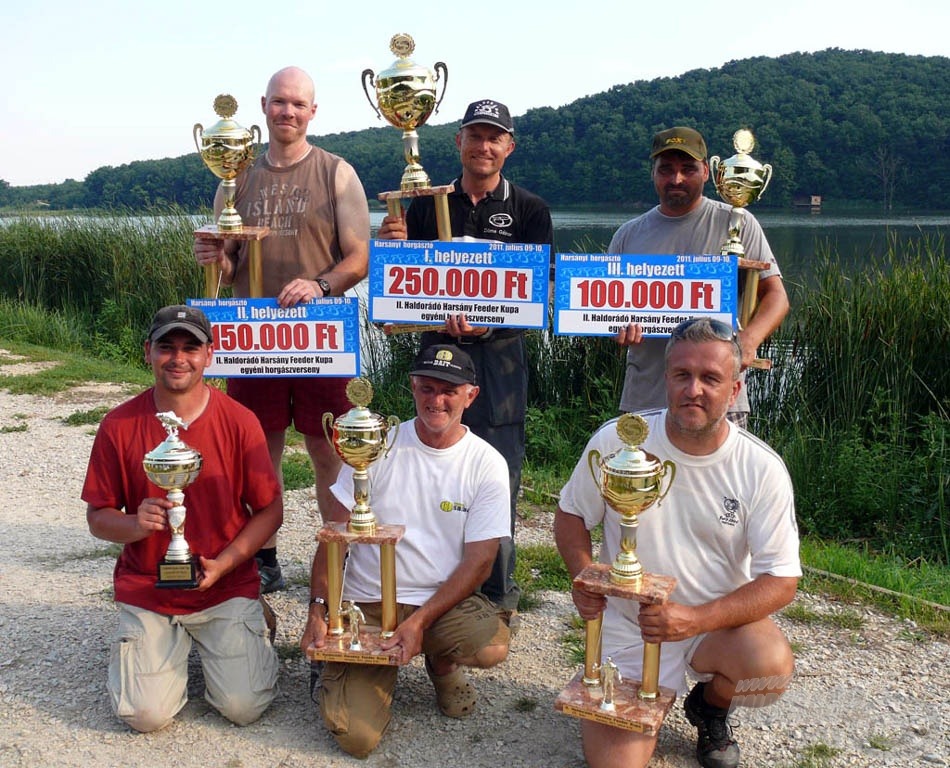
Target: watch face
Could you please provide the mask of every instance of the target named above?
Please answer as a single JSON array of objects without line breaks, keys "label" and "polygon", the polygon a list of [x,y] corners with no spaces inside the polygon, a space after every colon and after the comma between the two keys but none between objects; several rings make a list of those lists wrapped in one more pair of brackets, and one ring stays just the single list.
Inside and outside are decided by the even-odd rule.
[{"label": "watch face", "polygon": [[321,278],[317,278],[316,282],[325,296],[329,296],[331,291],[331,287],[327,280]]}]

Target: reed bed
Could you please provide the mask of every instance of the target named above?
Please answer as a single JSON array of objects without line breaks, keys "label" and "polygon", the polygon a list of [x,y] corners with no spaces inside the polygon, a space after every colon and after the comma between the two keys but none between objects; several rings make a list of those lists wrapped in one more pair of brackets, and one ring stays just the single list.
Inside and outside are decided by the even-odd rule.
[{"label": "reed bed", "polygon": [[[793,479],[802,532],[915,562],[950,564],[950,272],[942,236],[897,244],[880,260],[844,271],[831,249],[818,255],[807,286],[790,286],[794,313],[760,352],[774,361],[772,372],[751,371],[747,379],[753,411],[752,429],[782,453]],[[0,225],[0,337],[140,364],[143,332],[157,307],[201,295],[203,280],[190,252],[196,220],[169,210],[159,217],[109,217],[19,218]],[[623,376],[623,353],[611,339],[564,337],[533,331],[527,333],[530,378],[526,465],[533,480],[544,476],[549,490],[557,490],[580,455],[593,428],[616,413]],[[373,409],[405,417],[413,413],[406,377],[418,343],[415,335],[384,336],[363,316],[362,357],[376,389]]]}]

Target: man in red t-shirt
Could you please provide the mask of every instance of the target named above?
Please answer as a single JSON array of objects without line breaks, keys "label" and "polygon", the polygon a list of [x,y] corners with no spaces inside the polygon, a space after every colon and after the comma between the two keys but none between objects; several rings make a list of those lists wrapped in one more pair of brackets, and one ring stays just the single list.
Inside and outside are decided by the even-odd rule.
[{"label": "man in red t-shirt", "polygon": [[[114,572],[115,599],[119,608],[119,624],[110,659],[108,685],[115,714],[135,730],[146,732],[164,727],[187,702],[187,661],[193,638],[198,643],[206,685],[205,698],[228,719],[242,726],[256,720],[275,698],[278,660],[269,640],[259,594],[259,577],[253,554],[282,525],[282,496],[260,424],[251,412],[204,382],[203,373],[212,361],[211,326],[200,309],[174,305],[158,310],[145,341],[145,355],[154,372],[155,386],[108,412],[97,432],[82,493],[90,531],[96,537],[124,545]],[[157,589],[158,566],[168,549],[171,536],[167,511],[176,505],[146,477],[142,459],[169,436],[156,414],[171,411],[187,426],[181,440],[202,455],[200,474],[185,490],[185,537],[200,566],[196,589]]]}]

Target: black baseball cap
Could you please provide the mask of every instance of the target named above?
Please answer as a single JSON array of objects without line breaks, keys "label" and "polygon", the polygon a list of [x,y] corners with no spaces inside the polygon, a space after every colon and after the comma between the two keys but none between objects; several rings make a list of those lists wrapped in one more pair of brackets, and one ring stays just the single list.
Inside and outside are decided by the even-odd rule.
[{"label": "black baseball cap", "polygon": [[184,305],[173,305],[164,307],[157,312],[148,331],[147,340],[152,341],[158,340],[173,330],[183,330],[193,335],[202,343],[208,343],[212,338],[212,331],[210,323],[205,314],[197,308]]},{"label": "black baseball cap", "polygon": [[499,102],[489,99],[485,99],[469,104],[461,123],[462,128],[472,124],[482,123],[492,125],[502,129],[509,133],[514,134],[514,126],[507,106]]},{"label": "black baseball cap", "polygon": [[476,384],[476,376],[473,363],[469,355],[454,345],[432,345],[420,351],[415,360],[410,375],[426,376],[457,384]]}]

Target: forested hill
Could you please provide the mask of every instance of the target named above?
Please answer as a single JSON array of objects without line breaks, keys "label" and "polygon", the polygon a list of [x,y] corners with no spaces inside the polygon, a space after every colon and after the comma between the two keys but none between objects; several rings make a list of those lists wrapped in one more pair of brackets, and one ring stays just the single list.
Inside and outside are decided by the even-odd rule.
[{"label": "forested hill", "polygon": [[[856,201],[933,210],[950,208],[950,58],[831,49],[816,53],[754,58],[731,62],[719,68],[694,70],[680,76],[620,85],[562,107],[534,109],[515,117],[517,148],[506,164],[505,174],[557,205],[620,204],[654,200],[647,159],[652,135],[656,130],[676,124],[694,125],[705,134],[711,155],[732,156],[731,136],[739,127],[751,127],[757,139],[753,157],[774,167],[773,181],[759,205],[786,206],[799,194],[820,194],[828,201]],[[33,187],[11,187],[0,181],[0,206],[18,206],[44,199],[52,209],[177,203],[190,209],[209,205],[217,182],[194,153],[179,158],[138,162],[95,170],[83,181]],[[313,138],[313,142],[348,159],[356,167],[371,200],[378,192],[396,188],[404,166],[400,131],[381,121],[380,127]],[[458,121],[419,128],[421,160],[435,184],[448,183],[459,171],[454,138]]]}]

